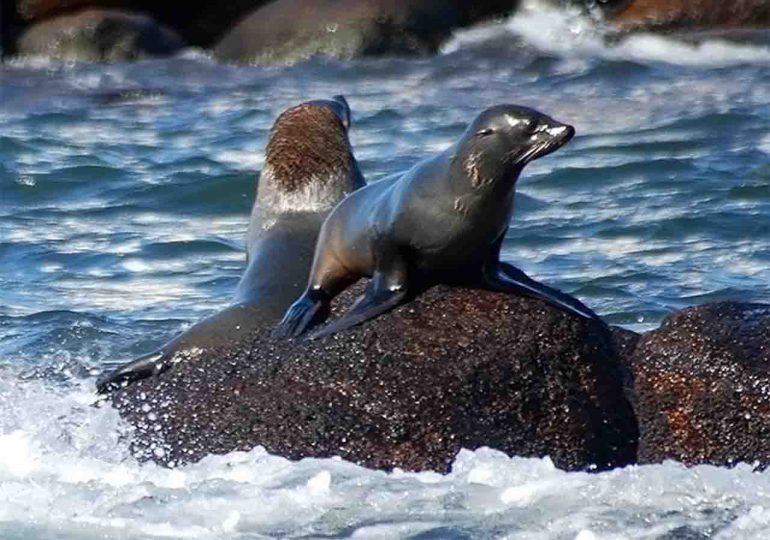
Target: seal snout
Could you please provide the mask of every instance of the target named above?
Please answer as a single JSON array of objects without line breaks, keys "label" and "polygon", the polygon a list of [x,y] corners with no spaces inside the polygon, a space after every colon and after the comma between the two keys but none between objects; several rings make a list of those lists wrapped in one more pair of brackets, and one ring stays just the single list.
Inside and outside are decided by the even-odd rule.
[{"label": "seal snout", "polygon": [[352,122],[352,116],[349,104],[345,97],[340,94],[333,96],[331,100],[336,106],[334,108],[335,112],[341,121],[346,130],[349,130]]},{"label": "seal snout", "polygon": [[569,140],[573,137],[575,133],[575,129],[571,126],[566,124],[561,124],[546,128],[546,132],[552,137],[557,138],[563,138]]},{"label": "seal snout", "polygon": [[541,124],[541,128],[532,135],[531,139],[532,149],[524,155],[528,161],[540,158],[557,150],[563,146],[573,138],[576,132],[574,127],[568,124],[563,124],[550,119],[546,122]]}]

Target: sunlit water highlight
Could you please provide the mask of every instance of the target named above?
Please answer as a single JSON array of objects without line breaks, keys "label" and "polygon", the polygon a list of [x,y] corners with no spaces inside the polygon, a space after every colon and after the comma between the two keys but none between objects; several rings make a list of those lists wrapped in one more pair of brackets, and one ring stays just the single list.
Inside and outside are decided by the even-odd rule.
[{"label": "sunlit water highlight", "polygon": [[345,93],[355,113],[353,144],[368,180],[376,180],[450,144],[479,109],[500,101],[528,104],[575,125],[579,136],[566,148],[531,166],[520,181],[518,208],[505,245],[505,256],[537,278],[580,296],[610,321],[640,330],[652,328],[673,309],[720,299],[770,301],[770,48],[714,42],[693,46],[653,36],[638,36],[608,48],[587,22],[552,12],[528,11],[505,22],[459,32],[438,57],[426,59],[373,59],[345,63],[312,61],[289,67],[255,68],[218,65],[195,52],[181,58],[124,65],[64,65],[30,58],[3,66],[0,139],[0,539],[209,538],[614,539],[760,539],[770,537],[770,474],[753,472],[749,463],[730,469],[662,464],[598,474],[560,472],[546,459],[518,459],[487,450],[461,453],[450,475],[373,472],[339,460],[287,461],[259,450],[209,458],[198,464],[174,470],[136,464],[127,452],[130,431],[108,407],[93,407],[92,378],[104,363],[146,352],[199,318],[227,304],[244,265],[243,238],[267,132],[277,112],[301,100]]}]

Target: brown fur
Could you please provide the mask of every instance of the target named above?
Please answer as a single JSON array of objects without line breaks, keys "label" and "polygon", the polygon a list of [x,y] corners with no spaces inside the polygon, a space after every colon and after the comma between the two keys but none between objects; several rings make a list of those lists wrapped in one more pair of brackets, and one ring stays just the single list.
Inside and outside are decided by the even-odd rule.
[{"label": "brown fur", "polygon": [[305,103],[287,110],[280,115],[271,129],[269,141],[267,145],[265,167],[271,170],[270,181],[280,183],[280,189],[285,192],[297,191],[311,182],[326,182],[338,176],[340,172],[350,170],[353,157],[345,128],[337,116],[327,107]]}]

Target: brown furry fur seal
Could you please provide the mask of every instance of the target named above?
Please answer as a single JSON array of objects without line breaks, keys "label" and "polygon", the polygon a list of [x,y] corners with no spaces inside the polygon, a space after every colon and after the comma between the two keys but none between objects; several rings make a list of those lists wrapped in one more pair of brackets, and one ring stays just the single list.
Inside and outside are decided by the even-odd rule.
[{"label": "brown furry fur seal", "polygon": [[117,367],[97,381],[98,392],[105,392],[117,385],[159,374],[178,362],[193,361],[208,349],[226,344],[235,346],[258,325],[275,324],[294,299],[301,293],[307,281],[317,237],[322,223],[332,208],[349,193],[365,184],[354,156],[348,136],[351,119],[350,109],[344,97],[336,96],[330,100],[309,101],[286,110],[276,120],[269,135],[264,166],[261,175],[247,233],[247,267],[239,283],[231,306],[201,321],[154,352]]}]

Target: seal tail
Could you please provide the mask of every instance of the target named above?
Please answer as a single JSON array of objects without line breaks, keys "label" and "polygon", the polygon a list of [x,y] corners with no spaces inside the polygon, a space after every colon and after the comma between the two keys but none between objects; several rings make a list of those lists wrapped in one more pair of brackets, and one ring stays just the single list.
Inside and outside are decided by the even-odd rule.
[{"label": "seal tail", "polygon": [[96,383],[97,393],[103,394],[117,388],[122,384],[126,384],[153,376],[158,374],[166,370],[168,366],[163,360],[165,355],[162,350],[159,350],[140,357],[132,361],[122,365],[113,370],[101,376]]}]

